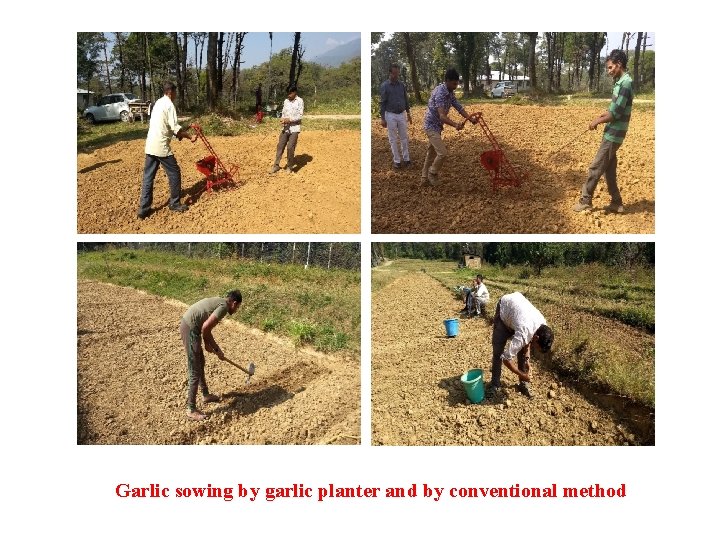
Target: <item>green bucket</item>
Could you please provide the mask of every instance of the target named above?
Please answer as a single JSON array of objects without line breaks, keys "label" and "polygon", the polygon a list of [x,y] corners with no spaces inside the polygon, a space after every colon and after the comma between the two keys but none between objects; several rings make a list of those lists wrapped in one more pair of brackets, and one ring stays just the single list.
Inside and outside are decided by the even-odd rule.
[{"label": "green bucket", "polygon": [[464,388],[469,400],[473,403],[479,403],[483,401],[484,397],[483,369],[472,369],[465,372],[460,379],[463,384]]}]

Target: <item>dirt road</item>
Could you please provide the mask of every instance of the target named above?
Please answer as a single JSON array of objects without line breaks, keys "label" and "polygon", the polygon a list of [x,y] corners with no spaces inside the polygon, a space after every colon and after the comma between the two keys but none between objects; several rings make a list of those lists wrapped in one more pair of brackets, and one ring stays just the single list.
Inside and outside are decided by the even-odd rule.
[{"label": "dirt road", "polygon": [[77,373],[78,377],[78,444],[358,444],[360,433],[360,373],[358,360],[321,354],[307,349],[299,350],[286,340],[248,328],[232,320],[222,322],[213,332],[229,359],[242,365],[254,360],[258,371],[247,386],[242,372],[206,353],[206,378],[212,392],[222,396],[222,402],[203,407],[212,416],[204,422],[192,422],[185,417],[187,369],[177,326],[187,306],[128,288],[82,280],[78,285]]},{"label": "dirt road", "polygon": [[[470,405],[459,378],[467,369],[482,368],[488,382],[491,370],[491,315],[486,319],[460,319],[460,334],[454,338],[446,338],[443,319],[456,316],[461,305],[446,288],[424,273],[410,273],[400,277],[373,294],[372,305],[372,443],[379,445],[618,445],[639,443],[638,437],[618,418],[592,404],[576,391],[566,386],[552,373],[544,369],[538,361],[533,361],[533,386],[535,397],[531,401],[514,389],[518,379],[504,367],[502,378],[505,396],[501,399]],[[491,297],[492,315],[497,299]]]},{"label": "dirt road", "polygon": [[[450,154],[441,173],[441,185],[437,187],[420,187],[421,172],[427,147],[427,137],[423,130],[424,107],[412,109],[413,122],[409,129],[411,167],[394,172],[387,133],[375,120],[372,125],[372,233],[616,233],[651,234],[655,232],[655,111],[634,110],[628,136],[618,152],[618,180],[626,211],[626,215],[606,214],[603,209],[610,201],[604,178],[598,183],[592,212],[575,213],[572,208],[577,201],[588,170],[601,141],[602,129],[582,133],[583,128],[606,107],[505,106],[496,104],[470,105],[467,112],[480,111],[510,161],[517,170],[528,175],[520,188],[509,187],[493,192],[489,174],[480,164],[480,154],[492,148],[479,127],[468,124],[459,132],[446,126],[443,136]],[[574,138],[574,143],[555,153]],[[456,120],[460,117],[454,111],[450,116]]]},{"label": "dirt road", "polygon": [[181,215],[167,210],[168,184],[164,171],[159,171],[155,179],[153,214],[142,222],[136,216],[141,186],[144,157],[144,140],[119,142],[87,153],[78,153],[77,233],[360,233],[360,131],[340,130],[335,131],[305,131],[301,133],[296,151],[298,171],[292,175],[284,171],[268,174],[275,155],[277,133],[236,137],[209,137],[210,143],[226,165],[237,164],[239,168],[235,176],[243,185],[235,189],[210,193],[204,193],[204,177],[195,169],[195,162],[209,154],[201,142],[174,141],[172,147],[182,173],[183,201],[190,202],[190,209]]}]

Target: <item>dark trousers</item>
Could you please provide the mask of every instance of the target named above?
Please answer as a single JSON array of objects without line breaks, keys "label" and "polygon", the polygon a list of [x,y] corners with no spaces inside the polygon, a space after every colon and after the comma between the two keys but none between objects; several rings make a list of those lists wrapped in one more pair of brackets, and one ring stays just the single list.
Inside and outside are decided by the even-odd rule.
[{"label": "dark trousers", "polygon": [[196,397],[199,386],[203,396],[210,394],[204,375],[205,359],[202,347],[202,340],[199,332],[190,328],[184,320],[181,320],[180,327],[180,332],[187,358],[188,380],[188,387],[187,408],[193,412],[196,408]]},{"label": "dark trousers", "polygon": [[144,213],[150,211],[152,205],[154,180],[158,169],[161,164],[169,180],[170,195],[169,206],[173,207],[180,205],[181,179],[180,169],[174,156],[160,157],[146,154],[144,169],[142,186],[139,209],[139,212]]},{"label": "dark trousers", "polygon": [[[503,363],[501,357],[508,339],[512,338],[514,331],[505,325],[500,318],[500,304],[501,300],[497,303],[493,324],[492,345],[493,349],[492,362],[492,371],[491,386],[500,386],[500,380],[502,367]],[[528,371],[529,366],[526,357],[527,348],[523,348],[517,356],[518,369],[524,373]]]},{"label": "dark trousers", "polygon": [[622,198],[617,183],[616,168],[617,170],[617,158],[616,153],[621,144],[611,142],[604,139],[603,140],[594,159],[589,168],[587,180],[583,187],[581,201],[588,204],[592,202],[593,195],[600,178],[605,174],[605,177],[612,204],[618,205],[622,204]]},{"label": "dark trousers", "polygon": [[299,132],[292,133],[288,131],[282,131],[279,138],[274,165],[279,166],[285,148],[287,147],[287,167],[290,168],[294,165],[294,156],[298,138]]}]

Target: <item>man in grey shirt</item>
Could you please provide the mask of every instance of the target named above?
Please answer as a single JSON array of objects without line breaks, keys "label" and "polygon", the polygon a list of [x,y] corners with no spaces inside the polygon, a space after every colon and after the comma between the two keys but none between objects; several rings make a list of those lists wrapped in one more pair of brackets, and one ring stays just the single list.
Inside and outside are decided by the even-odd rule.
[{"label": "man in grey shirt", "polygon": [[387,128],[393,159],[393,169],[400,169],[402,162],[406,167],[410,165],[407,124],[412,122],[407,92],[405,86],[399,79],[399,65],[394,63],[390,65],[389,78],[380,85],[380,108],[381,124],[383,128]]},{"label": "man in grey shirt", "polygon": [[205,404],[220,401],[219,397],[210,393],[206,382],[204,373],[205,359],[202,348],[203,340],[207,351],[216,354],[221,360],[226,361],[225,355],[212,335],[213,328],[228,314],[232,315],[238,310],[242,302],[242,296],[239,290],[232,290],[224,297],[213,297],[203,299],[190,306],[181,319],[180,332],[187,358],[188,380],[187,415],[191,420],[205,420],[208,416],[196,409],[196,396],[199,385]]}]

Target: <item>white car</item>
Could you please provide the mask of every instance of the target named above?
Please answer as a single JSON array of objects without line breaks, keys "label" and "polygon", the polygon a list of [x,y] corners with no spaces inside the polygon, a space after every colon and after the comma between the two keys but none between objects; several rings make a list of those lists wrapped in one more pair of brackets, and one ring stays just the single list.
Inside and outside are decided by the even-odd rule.
[{"label": "white car", "polygon": [[121,120],[125,122],[130,121],[130,109],[128,103],[140,100],[137,96],[131,93],[115,93],[104,96],[100,99],[97,105],[89,107],[83,111],[84,117],[91,123],[110,120]]},{"label": "white car", "polygon": [[491,98],[499,98],[511,96],[516,94],[517,92],[515,85],[509,82],[498,82],[495,86],[491,91]]}]

